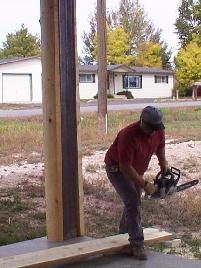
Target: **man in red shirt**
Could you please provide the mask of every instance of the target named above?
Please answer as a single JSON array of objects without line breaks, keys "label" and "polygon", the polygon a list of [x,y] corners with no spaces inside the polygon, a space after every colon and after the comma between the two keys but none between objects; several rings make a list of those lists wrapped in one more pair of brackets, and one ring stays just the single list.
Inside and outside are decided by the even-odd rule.
[{"label": "man in red shirt", "polygon": [[152,156],[155,153],[158,159],[160,168],[162,173],[165,173],[169,170],[165,156],[165,142],[164,125],[162,121],[163,116],[161,111],[155,107],[151,106],[147,106],[142,111],[140,118],[140,120],[126,127],[119,132],[115,140],[106,153],[105,160],[107,176],[124,203],[124,209],[120,223],[119,229],[120,233],[128,232],[132,255],[136,258],[142,260],[146,260],[147,258],[144,248],[144,238],[141,220],[140,203],[141,205],[141,190],[143,189],[149,195],[155,191],[155,185],[144,180],[143,177],[144,173],[147,169]]}]

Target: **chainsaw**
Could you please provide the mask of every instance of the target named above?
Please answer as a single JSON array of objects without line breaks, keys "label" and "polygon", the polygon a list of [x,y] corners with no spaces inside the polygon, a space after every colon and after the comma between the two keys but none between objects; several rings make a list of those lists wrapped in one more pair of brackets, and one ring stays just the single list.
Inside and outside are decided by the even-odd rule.
[{"label": "chainsaw", "polygon": [[183,184],[177,185],[180,178],[180,170],[174,167],[171,167],[169,171],[165,174],[163,174],[160,172],[157,174],[155,179],[154,180],[154,184],[156,188],[156,190],[152,195],[147,198],[150,199],[163,199],[170,195],[173,195],[174,193],[182,191],[194,186],[198,184],[199,180],[194,180],[187,182]]}]

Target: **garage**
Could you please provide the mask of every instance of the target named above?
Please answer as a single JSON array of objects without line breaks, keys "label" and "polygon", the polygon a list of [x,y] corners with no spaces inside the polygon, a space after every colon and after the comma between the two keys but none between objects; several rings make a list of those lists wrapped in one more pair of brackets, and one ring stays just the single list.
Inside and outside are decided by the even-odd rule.
[{"label": "garage", "polygon": [[5,103],[27,102],[31,102],[32,100],[32,75],[30,74],[13,74],[3,73],[2,76],[2,102]]}]

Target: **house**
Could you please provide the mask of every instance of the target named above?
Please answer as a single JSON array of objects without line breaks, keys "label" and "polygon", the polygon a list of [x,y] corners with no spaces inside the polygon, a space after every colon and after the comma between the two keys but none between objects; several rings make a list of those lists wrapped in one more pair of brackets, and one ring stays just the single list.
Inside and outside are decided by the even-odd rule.
[{"label": "house", "polygon": [[[126,90],[131,91],[134,98],[167,98],[172,96],[172,91],[174,84],[174,71],[170,70],[166,70],[154,68],[142,67],[129,67],[120,63],[119,65],[109,65],[107,68],[107,79],[108,93],[115,95],[119,92]],[[80,79],[79,83],[80,99],[90,99],[97,94],[98,84],[98,65],[81,65],[79,71]]]},{"label": "house", "polygon": [[[174,80],[174,72],[171,70],[164,70],[155,68],[139,67],[129,67],[120,63],[119,65],[109,65],[107,68],[107,89],[109,93],[114,95],[121,91],[127,90],[131,91],[134,98],[167,98],[172,96],[172,92]],[[17,58],[0,60],[0,103],[38,103],[42,102],[42,70],[40,57],[34,56],[35,57],[21,58]],[[93,99],[98,91],[98,65],[79,65],[79,87],[80,99]]]}]

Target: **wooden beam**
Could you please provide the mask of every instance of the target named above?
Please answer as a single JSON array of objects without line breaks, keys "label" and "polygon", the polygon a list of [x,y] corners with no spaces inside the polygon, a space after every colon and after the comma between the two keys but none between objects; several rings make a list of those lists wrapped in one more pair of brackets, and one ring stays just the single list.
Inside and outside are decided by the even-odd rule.
[{"label": "wooden beam", "polygon": [[[59,265],[86,260],[89,257],[101,254],[111,253],[120,251],[125,248],[129,245],[128,238],[128,234],[122,234],[120,235],[112,236],[100,239],[92,240],[70,245],[58,247],[31,253],[20,255],[15,256],[7,257],[0,259],[0,268],[12,268],[16,267],[21,268],[34,268],[49,267],[52,265]],[[145,244],[151,244],[157,242],[168,240],[172,239],[172,234],[166,232],[151,228],[144,229],[145,240]]]},{"label": "wooden beam", "polygon": [[60,78],[59,45],[59,38],[58,34],[59,30],[58,25],[58,0],[41,0],[41,24],[42,56],[42,77],[43,99],[43,110],[44,132],[44,144],[45,166],[45,180],[46,202],[46,207],[47,233],[49,241],[62,241],[63,237],[63,217],[62,186],[61,154],[61,121],[60,98]]},{"label": "wooden beam", "polygon": [[46,201],[47,229],[48,241],[61,241],[83,235],[84,234],[83,211],[83,192],[81,170],[80,138],[79,134],[80,126],[78,82],[76,41],[75,0],[41,0],[41,26],[42,48],[43,96],[44,136]]},{"label": "wooden beam", "polygon": [[98,113],[99,127],[99,131],[102,135],[106,133],[107,133],[107,80],[107,60],[106,45],[107,41],[106,35],[107,37],[106,30],[106,0],[97,0],[97,26],[98,48]]},{"label": "wooden beam", "polygon": [[76,38],[76,0],[60,0],[59,11],[60,50],[60,66],[61,88],[61,119],[62,125],[61,130],[62,152],[62,188],[63,204],[64,208],[63,212],[64,239],[80,236],[84,234],[83,203],[83,186],[82,179],[80,133],[80,113],[78,69],[77,47]]}]

